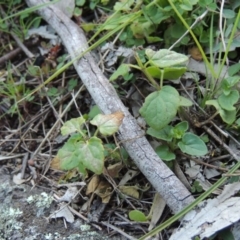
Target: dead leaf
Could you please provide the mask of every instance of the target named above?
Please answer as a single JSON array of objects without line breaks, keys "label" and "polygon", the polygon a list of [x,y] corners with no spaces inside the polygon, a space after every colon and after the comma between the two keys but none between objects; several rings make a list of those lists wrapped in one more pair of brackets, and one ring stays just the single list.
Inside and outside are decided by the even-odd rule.
[{"label": "dead leaf", "polygon": [[71,202],[77,194],[78,192],[78,191],[77,187],[69,187],[63,196],[59,198],[58,199],[59,202]]},{"label": "dead leaf", "polygon": [[22,179],[21,177],[21,173],[19,173],[13,176],[13,182],[18,185],[19,185],[28,181],[32,178],[30,177],[26,179]]},{"label": "dead leaf", "polygon": [[74,217],[72,213],[69,209],[67,205],[65,203],[61,203],[63,204],[60,204],[60,210],[55,211],[55,213],[51,214],[51,217],[49,218],[59,218],[63,217],[65,218],[67,222],[72,223],[74,222]]},{"label": "dead leaf", "polygon": [[128,181],[132,179],[138,174],[139,174],[139,171],[133,170],[128,170],[124,176],[122,178],[119,184],[119,186],[124,186]]},{"label": "dead leaf", "polygon": [[87,186],[86,193],[86,195],[90,195],[89,194],[94,192],[99,184],[100,179],[98,175],[94,175],[90,181]]},{"label": "dead leaf", "polygon": [[124,113],[122,111],[118,111],[114,113],[109,115],[110,116],[115,119],[118,126],[120,126],[124,117]]},{"label": "dead leaf", "polygon": [[104,170],[104,174],[109,176],[113,178],[117,178],[119,173],[123,166],[124,165],[120,162],[115,164],[114,164],[107,167],[107,171],[105,168]]},{"label": "dead leaf", "polygon": [[202,61],[203,58],[202,55],[197,46],[194,46],[190,48],[189,47],[188,52],[191,56],[191,57],[197,61]]},{"label": "dead leaf", "polygon": [[151,221],[149,226],[148,231],[152,230],[156,225],[158,221],[162,215],[164,209],[166,205],[166,203],[165,201],[157,192],[154,197],[153,204],[151,210],[152,214]]},{"label": "dead leaf", "polygon": [[94,118],[91,122],[93,125],[100,126],[104,124],[105,125],[114,126],[119,127],[121,124],[124,117],[124,115],[122,111],[117,111],[117,112],[110,114],[104,115],[102,114],[98,114],[99,117],[98,118],[95,122]]},{"label": "dead leaf", "polygon": [[112,195],[112,189],[111,185],[107,182],[105,181],[101,181],[97,187],[97,188],[94,193],[98,195],[102,200],[102,203],[107,203],[109,202]]},{"label": "dead leaf", "polygon": [[58,39],[58,37],[59,36],[55,35],[55,31],[54,31],[46,25],[45,26],[41,26],[37,28],[33,28],[28,30],[27,35],[25,39],[29,39],[32,35],[37,35],[43,37],[41,38],[50,39]]},{"label": "dead leaf", "polygon": [[57,156],[55,156],[52,160],[50,166],[51,168],[56,170],[60,170],[60,158]]},{"label": "dead leaf", "polygon": [[139,193],[137,189],[137,187],[133,186],[119,186],[119,189],[122,193],[134,198],[139,199]]}]

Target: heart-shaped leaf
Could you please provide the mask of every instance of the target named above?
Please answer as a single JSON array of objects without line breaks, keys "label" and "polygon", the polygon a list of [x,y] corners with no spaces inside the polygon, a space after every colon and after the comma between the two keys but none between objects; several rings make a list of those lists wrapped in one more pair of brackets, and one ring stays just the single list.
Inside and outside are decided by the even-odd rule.
[{"label": "heart-shaped leaf", "polygon": [[129,64],[121,64],[118,68],[112,75],[110,78],[110,81],[116,80],[119,76],[123,76],[129,73],[130,69],[128,65]]},{"label": "heart-shaped leaf", "polygon": [[229,111],[232,111],[236,109],[233,105],[239,100],[239,92],[236,90],[231,90],[229,94],[228,95],[222,94],[219,96],[218,101],[221,107],[222,108]]},{"label": "heart-shaped leaf", "polygon": [[167,49],[162,49],[156,52],[151,49],[147,49],[146,52],[147,58],[148,56],[149,61],[153,66],[157,66],[161,68],[165,68],[186,63],[187,63],[188,59],[189,58],[185,55],[174,52]]},{"label": "heart-shaped leaf", "polygon": [[101,114],[98,114],[90,123],[98,127],[99,131],[104,135],[111,135],[117,132],[121,124],[124,117],[124,116],[123,112],[119,111],[112,114],[105,115]]},{"label": "heart-shaped leaf", "polygon": [[80,170],[86,168],[92,171],[97,174],[101,174],[103,170],[104,160],[104,149],[102,143],[102,142],[99,138],[93,137],[86,141],[72,141],[71,139],[66,143],[64,145],[59,151],[57,156],[60,160],[60,165],[61,169],[65,170],[69,170],[78,167]]},{"label": "heart-shaped leaf", "polygon": [[222,109],[217,100],[208,100],[207,102],[206,100],[206,105],[210,105],[214,106],[219,113],[223,121],[227,123],[228,124],[232,124],[236,119],[236,110],[230,111],[229,111]]},{"label": "heart-shaped leaf", "polygon": [[156,152],[159,157],[163,160],[168,161],[174,160],[176,158],[175,154],[171,151],[167,145],[160,145],[162,146],[158,146],[156,149]]},{"label": "heart-shaped leaf", "polygon": [[208,150],[205,144],[199,137],[192,133],[185,133],[182,139],[178,144],[178,145],[182,152],[186,153],[190,155],[197,156],[202,156],[206,154],[207,154]]},{"label": "heart-shaped leaf", "polygon": [[70,120],[64,123],[64,124],[61,128],[61,134],[63,135],[67,135],[72,133],[77,132],[84,136],[84,134],[82,130],[82,126],[85,122],[85,119],[82,117],[78,117],[80,118],[73,118]]},{"label": "heart-shaped leaf", "polygon": [[139,222],[143,222],[147,221],[147,218],[144,213],[138,210],[133,210],[129,212],[129,216],[130,220]]},{"label": "heart-shaped leaf", "polygon": [[168,125],[167,126],[160,130],[156,130],[150,127],[149,129],[148,127],[147,134],[148,134],[158,139],[159,139],[169,142],[172,140],[173,136],[173,135],[171,131],[173,127]]},{"label": "heart-shaped leaf", "polygon": [[167,124],[171,122],[176,115],[178,107],[179,107],[179,96],[178,91],[174,88],[170,86],[165,86],[159,91],[157,91],[152,93],[146,98],[144,103],[140,110],[139,110],[141,114],[144,118],[148,124],[148,125],[154,129],[159,130],[166,126]]}]

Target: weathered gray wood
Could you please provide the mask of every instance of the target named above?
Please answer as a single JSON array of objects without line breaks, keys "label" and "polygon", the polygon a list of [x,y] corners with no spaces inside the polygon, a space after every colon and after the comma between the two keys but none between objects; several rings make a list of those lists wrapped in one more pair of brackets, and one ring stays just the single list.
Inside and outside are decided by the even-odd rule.
[{"label": "weathered gray wood", "polygon": [[[119,132],[119,138],[135,163],[146,177],[159,194],[163,197],[170,208],[174,213],[178,212],[194,200],[194,199],[190,193],[174,174],[161,160],[157,155],[147,140],[144,136],[144,132],[141,130],[136,121],[131,115],[119,98],[115,90],[106,77],[102,73],[98,66],[90,54],[88,53],[82,58],[74,63],[77,72],[96,103],[105,114],[114,113],[112,112],[120,111],[124,112],[125,116]],[[66,16],[58,9],[51,5],[37,11],[56,31],[61,38],[72,59],[76,57],[82,52],[88,48],[87,42],[84,34],[80,27],[78,26]],[[46,0],[25,0],[29,6],[35,6],[47,2]]]}]

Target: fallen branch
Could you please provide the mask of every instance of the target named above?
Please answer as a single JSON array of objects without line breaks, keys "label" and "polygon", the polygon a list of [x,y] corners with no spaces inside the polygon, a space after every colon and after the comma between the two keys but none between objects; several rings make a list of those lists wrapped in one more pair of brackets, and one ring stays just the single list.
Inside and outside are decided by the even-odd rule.
[{"label": "fallen branch", "polygon": [[[125,117],[119,131],[119,138],[125,148],[137,166],[156,190],[164,199],[172,211],[176,213],[185,207],[195,199],[169,168],[162,162],[145,137],[143,137],[144,133],[140,128],[135,120],[128,111],[119,98],[115,90],[106,77],[102,73],[89,52],[80,59],[74,62],[75,68],[96,104],[97,104],[104,114],[109,114],[117,111],[121,111],[124,113]],[[75,58],[88,48],[87,42],[83,31],[61,11],[52,4],[37,11],[55,30],[61,38],[72,59]],[[45,0],[25,0],[30,7],[49,2]]]}]

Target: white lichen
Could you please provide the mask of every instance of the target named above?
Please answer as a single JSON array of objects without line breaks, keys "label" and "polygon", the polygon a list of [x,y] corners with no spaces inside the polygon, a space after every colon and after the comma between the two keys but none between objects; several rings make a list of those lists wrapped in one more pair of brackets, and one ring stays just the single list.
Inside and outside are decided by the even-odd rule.
[{"label": "white lichen", "polygon": [[32,195],[27,198],[27,202],[30,204],[34,203],[37,207],[40,207],[49,208],[53,200],[53,197],[49,195],[45,192],[42,192],[40,195],[36,194],[37,195]]},{"label": "white lichen", "polygon": [[91,227],[90,225],[85,224],[80,226],[81,231],[90,231]]}]

